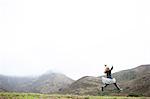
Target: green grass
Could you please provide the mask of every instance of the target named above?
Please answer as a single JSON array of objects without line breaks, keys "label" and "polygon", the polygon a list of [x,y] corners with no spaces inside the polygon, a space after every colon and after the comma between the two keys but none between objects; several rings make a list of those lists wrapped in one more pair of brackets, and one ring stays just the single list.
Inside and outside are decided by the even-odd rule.
[{"label": "green grass", "polygon": [[55,94],[51,95],[47,94],[42,94],[28,93],[0,93],[0,99],[150,99],[150,97],[131,97],[117,96],[86,96],[72,95],[61,95]]}]

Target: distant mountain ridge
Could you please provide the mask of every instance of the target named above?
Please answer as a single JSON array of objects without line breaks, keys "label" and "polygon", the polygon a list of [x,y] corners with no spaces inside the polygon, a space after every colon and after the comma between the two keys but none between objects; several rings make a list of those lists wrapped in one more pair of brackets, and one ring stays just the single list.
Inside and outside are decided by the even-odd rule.
[{"label": "distant mountain ridge", "polygon": [[50,72],[48,73],[47,71],[47,73],[42,75],[38,77],[31,77],[33,78],[27,77],[12,77],[0,75],[0,91],[18,92],[27,92],[44,93],[53,93],[61,91],[63,89],[71,84],[74,80],[72,80],[72,79],[68,77],[63,74]]}]

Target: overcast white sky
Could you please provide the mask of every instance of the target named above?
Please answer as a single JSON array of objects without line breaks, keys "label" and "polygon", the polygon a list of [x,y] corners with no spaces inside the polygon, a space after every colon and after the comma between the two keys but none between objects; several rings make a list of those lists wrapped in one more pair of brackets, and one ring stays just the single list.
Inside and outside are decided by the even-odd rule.
[{"label": "overcast white sky", "polygon": [[83,76],[89,75],[90,76],[99,76],[103,74],[104,64],[108,64],[109,66],[114,65],[114,72],[126,69],[135,67],[142,64],[149,64],[150,62],[150,0],[0,0],[0,74],[11,75],[25,76],[30,75],[36,75],[41,74],[49,70],[52,70],[63,73],[72,78],[77,79]]}]

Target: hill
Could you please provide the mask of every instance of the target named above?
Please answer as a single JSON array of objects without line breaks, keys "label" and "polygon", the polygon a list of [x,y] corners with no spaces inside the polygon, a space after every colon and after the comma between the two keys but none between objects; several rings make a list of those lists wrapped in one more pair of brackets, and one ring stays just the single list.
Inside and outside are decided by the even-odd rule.
[{"label": "hill", "polygon": [[35,91],[41,93],[57,93],[61,91],[70,85],[70,84],[74,81],[63,74],[53,73],[48,73],[50,74],[45,74],[39,77],[38,78],[32,85],[32,86],[34,90]]},{"label": "hill", "polygon": [[100,79],[98,77],[86,76],[84,77],[83,77],[76,81],[71,84],[68,89],[64,90],[67,92],[65,93],[76,94],[81,95],[88,94],[97,95],[99,91],[98,89],[100,86],[99,87],[100,83]]},{"label": "hill", "polygon": [[135,68],[130,69],[117,72],[112,75],[115,79],[116,78],[119,83],[122,82],[129,81],[135,79],[136,79],[145,75],[149,73],[150,73],[150,65],[142,65],[140,66],[139,66]]},{"label": "hill", "polygon": [[62,74],[56,73],[47,73],[45,74],[44,74],[38,77],[13,77],[0,75],[0,91],[11,92],[24,92],[45,93],[55,93],[60,91],[71,84],[73,81],[73,80],[66,76]]},{"label": "hill", "polygon": [[150,73],[146,74],[136,79],[123,83],[122,86],[124,86],[125,92],[131,94],[135,94],[147,96],[150,96]]}]

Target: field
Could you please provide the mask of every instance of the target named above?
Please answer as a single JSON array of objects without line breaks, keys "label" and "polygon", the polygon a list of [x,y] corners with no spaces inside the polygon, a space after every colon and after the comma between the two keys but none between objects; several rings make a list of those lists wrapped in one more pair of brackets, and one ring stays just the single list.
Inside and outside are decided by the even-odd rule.
[{"label": "field", "polygon": [[129,97],[115,96],[85,96],[71,95],[55,95],[41,94],[27,93],[0,93],[0,99],[150,99],[150,97]]}]

